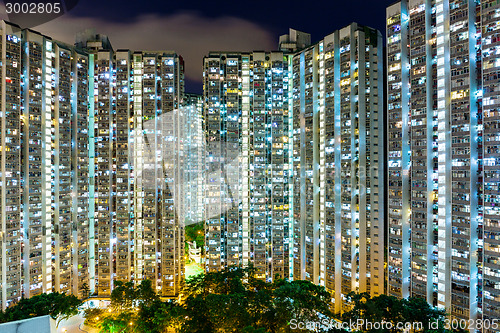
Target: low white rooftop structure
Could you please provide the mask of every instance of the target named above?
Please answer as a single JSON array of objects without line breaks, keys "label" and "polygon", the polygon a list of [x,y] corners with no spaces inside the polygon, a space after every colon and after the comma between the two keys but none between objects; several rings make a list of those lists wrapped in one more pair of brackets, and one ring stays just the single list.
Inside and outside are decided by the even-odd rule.
[{"label": "low white rooftop structure", "polygon": [[15,321],[0,324],[0,332],[5,333],[31,333],[35,332],[40,333],[57,333],[56,321],[48,315],[21,320]]}]

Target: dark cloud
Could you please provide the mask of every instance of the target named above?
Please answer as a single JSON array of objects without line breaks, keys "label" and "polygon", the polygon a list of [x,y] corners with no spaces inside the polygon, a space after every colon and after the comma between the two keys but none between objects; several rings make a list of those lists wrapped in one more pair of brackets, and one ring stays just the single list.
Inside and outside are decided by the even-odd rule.
[{"label": "dark cloud", "polygon": [[68,43],[74,43],[76,33],[92,27],[96,32],[108,35],[112,44],[115,49],[146,50],[172,50],[183,56],[186,64],[186,80],[201,82],[202,74],[202,58],[210,51],[232,51],[273,50],[277,48],[277,37],[263,28],[247,20],[229,16],[213,18],[208,18],[196,12],[182,12],[172,15],[145,15],[139,16],[134,20],[124,23],[110,21],[100,18],[71,16],[71,13],[52,21],[33,28],[33,29],[53,38]]}]

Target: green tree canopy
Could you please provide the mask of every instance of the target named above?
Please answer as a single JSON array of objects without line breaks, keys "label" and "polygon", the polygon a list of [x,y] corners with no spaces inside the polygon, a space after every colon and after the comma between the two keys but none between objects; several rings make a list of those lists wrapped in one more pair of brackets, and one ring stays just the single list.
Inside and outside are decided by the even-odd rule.
[{"label": "green tree canopy", "polygon": [[49,315],[56,320],[57,325],[63,320],[78,314],[78,307],[83,303],[78,298],[72,295],[67,295],[63,293],[53,292],[55,293],[45,293],[34,296],[30,298],[23,298],[16,304],[7,308],[3,314],[1,319],[3,322],[20,320],[40,316]]},{"label": "green tree canopy", "polygon": [[150,304],[159,299],[159,298],[154,289],[150,280],[143,280],[139,285],[135,286],[133,282],[127,282],[117,281],[110,297],[111,301],[111,308],[115,311],[129,311],[142,304]]},{"label": "green tree canopy", "polygon": [[271,284],[255,278],[255,269],[251,268],[244,269],[232,267],[218,272],[213,272],[194,277],[186,283],[186,290],[187,298],[185,302],[186,320],[182,332],[242,332],[246,330],[269,332],[284,332],[288,330],[288,323],[291,319],[304,320],[319,320],[321,315],[330,315],[329,305],[330,295],[323,287],[315,285],[307,281],[295,281],[291,282],[283,279],[277,279]]},{"label": "green tree canopy", "polygon": [[191,242],[195,241],[197,246],[203,250],[205,240],[204,239],[204,222],[200,222],[200,223],[186,225],[185,230],[185,238],[186,242]]},{"label": "green tree canopy", "polygon": [[[397,323],[413,325],[413,323],[420,323],[422,329],[417,329],[415,325],[410,328],[409,332],[436,333],[442,333],[453,332],[444,328],[444,321],[446,317],[445,311],[435,308],[428,304],[426,300],[422,298],[416,298],[400,299],[393,296],[381,295],[374,297],[370,297],[369,293],[356,293],[352,292],[346,297],[352,306],[351,310],[343,314],[341,318],[343,322],[356,322],[360,319],[366,322],[376,323],[389,322],[393,325],[393,329],[387,329],[387,327],[379,329],[363,327],[358,327],[359,330],[354,332],[387,333],[397,333],[404,332],[405,329],[397,327]],[[340,330],[331,330],[332,333]],[[454,332],[463,332],[460,330]]]}]

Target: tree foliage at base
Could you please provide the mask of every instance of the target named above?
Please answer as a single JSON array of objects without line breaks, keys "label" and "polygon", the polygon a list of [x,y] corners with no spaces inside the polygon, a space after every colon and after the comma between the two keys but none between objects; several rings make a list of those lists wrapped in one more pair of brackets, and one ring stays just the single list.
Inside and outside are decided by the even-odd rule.
[{"label": "tree foliage at base", "polygon": [[186,283],[186,292],[187,297],[184,304],[186,319],[181,332],[215,332],[219,331],[228,332],[285,332],[288,328],[288,323],[291,319],[315,321],[319,319],[320,314],[330,315],[330,295],[322,286],[318,286],[306,281],[288,281],[281,279],[277,279],[271,284],[255,278],[255,270],[251,268],[242,269],[238,268],[228,268],[220,272],[216,272],[194,277]]},{"label": "tree foliage at base", "polygon": [[[232,268],[196,276],[187,281],[183,293],[184,297],[181,303],[173,301],[162,302],[155,294],[152,285],[149,281],[143,281],[137,288],[131,283],[118,283],[111,296],[111,304],[107,310],[90,309],[86,311],[86,323],[100,328],[101,332],[120,332],[155,333],[166,332],[170,328],[175,328],[176,332],[187,333],[196,332],[201,333],[224,332],[263,333],[308,332],[308,330],[292,329],[291,323],[307,323],[330,322],[335,317],[331,312],[331,295],[322,287],[307,281],[289,281],[276,278],[274,282],[270,283],[257,279],[254,268]],[[400,299],[385,295],[372,297],[367,293],[352,293],[347,296],[353,308],[336,319],[345,322],[361,320],[373,322],[407,323],[420,322],[424,329],[418,332],[433,333],[449,333],[444,328],[445,313],[430,306],[424,299],[418,298]],[[391,330],[359,329],[359,333],[369,332],[378,333],[398,333],[403,331],[395,328]],[[316,327],[318,332],[347,332],[330,327]],[[437,329],[429,329],[431,322],[439,324]]]},{"label": "tree foliage at base", "polygon": [[[202,222],[194,224],[189,224],[185,226],[185,239],[186,243],[189,242],[196,242],[197,247],[201,249],[203,253],[204,247],[205,238],[204,233],[204,224],[205,223]],[[186,248],[187,250],[187,245]]]},{"label": "tree foliage at base", "polygon": [[[406,299],[400,299],[393,296],[381,295],[374,297],[370,297],[369,293],[356,293],[352,292],[346,297],[351,304],[352,309],[341,316],[341,322],[355,323],[359,320],[366,322],[374,323],[391,322],[393,329],[379,329],[363,327],[359,327],[359,330],[354,330],[351,332],[390,333],[395,333],[404,332],[406,329],[397,329],[397,323],[410,324],[417,323],[421,323],[421,330],[417,330],[413,328],[408,331],[412,332],[433,333],[464,332],[460,330],[456,331],[445,330],[444,325],[444,321],[446,317],[445,311],[430,306],[425,299],[413,297]],[[345,330],[331,330],[328,332],[348,332]]]},{"label": "tree foliage at base", "polygon": [[78,298],[72,295],[67,295],[63,293],[54,292],[52,293],[44,293],[28,298],[23,298],[13,306],[8,307],[5,311],[0,314],[0,322],[6,322],[26,319],[40,316],[49,315],[56,320],[57,325],[63,320],[78,314],[78,308],[82,303]]},{"label": "tree foliage at base", "polygon": [[144,281],[145,285],[134,288],[132,283],[119,284],[114,290],[111,296],[111,311],[91,309],[86,310],[86,324],[100,328],[101,332],[146,332],[153,333],[166,332],[168,328],[174,328],[179,332],[226,332],[265,333],[288,332],[288,322],[293,318],[301,320],[317,320],[320,313],[328,315],[330,296],[323,287],[304,281],[289,281],[277,279],[271,284],[255,278],[255,269],[228,268],[222,271],[198,275],[187,281],[184,292],[185,298],[181,305],[175,302],[163,302],[153,296],[151,284]]},{"label": "tree foliage at base", "polygon": [[110,305],[107,310],[99,309],[85,309],[85,324],[99,328],[101,332],[164,332],[175,323],[173,319],[179,317],[173,308],[177,306],[173,303],[161,302],[154,289],[150,280],[143,280],[137,287],[131,282],[123,282],[117,281],[110,297],[111,301]]}]

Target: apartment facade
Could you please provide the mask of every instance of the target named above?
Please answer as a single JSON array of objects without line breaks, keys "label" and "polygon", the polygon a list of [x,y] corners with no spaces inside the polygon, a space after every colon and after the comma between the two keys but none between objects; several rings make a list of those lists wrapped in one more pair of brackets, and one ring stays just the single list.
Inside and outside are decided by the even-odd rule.
[{"label": "apartment facade", "polygon": [[84,282],[88,280],[88,158],[87,92],[89,60],[85,52],[30,30],[22,30],[15,25],[2,21],[2,63],[1,150],[2,197],[0,210],[2,215],[1,232],[2,252],[1,296],[3,309],[22,297],[28,297],[53,290],[81,295]]},{"label": "apartment facade", "polygon": [[426,298],[430,304],[443,308],[456,319],[494,319],[499,317],[500,267],[498,263],[499,234],[498,201],[498,75],[499,55],[496,36],[500,13],[500,5],[495,1],[412,1],[399,2],[387,8],[388,124],[388,202],[389,206],[388,251],[388,294],[400,297],[416,296]]},{"label": "apartment facade", "polygon": [[288,57],[281,52],[259,52],[245,53],[213,52],[204,58],[204,103],[203,116],[206,145],[205,203],[206,271],[213,271],[226,267],[253,264],[259,278],[270,281],[277,275],[283,278],[290,277],[289,238],[290,226],[288,188],[289,181],[288,158]]},{"label": "apartment facade", "polygon": [[[163,52],[133,52],[134,81],[133,91],[134,101],[134,125],[136,134],[142,130],[144,135],[135,135],[134,140],[134,189],[135,243],[135,280],[149,279],[156,282],[156,288],[165,296],[176,296],[181,289],[184,275],[184,231],[183,218],[176,208],[182,205],[184,193],[181,180],[182,138],[183,133],[178,110],[182,104],[183,88],[183,59],[175,53]],[[161,159],[156,155],[161,151]]]},{"label": "apartment facade", "polygon": [[346,296],[350,291],[369,292],[375,296],[384,292],[384,167],[384,146],[382,85],[382,38],[380,32],[354,23],[295,53],[287,53],[291,39],[285,35],[281,40],[286,52],[210,53],[204,60],[204,126],[207,146],[206,203],[206,270],[211,271],[233,265],[252,265],[257,268],[257,277],[271,281],[275,275],[290,279],[303,279],[326,286],[335,296],[336,311],[341,311]]},{"label": "apartment facade", "polygon": [[203,132],[203,102],[202,95],[185,93],[183,101],[183,108],[181,108],[181,119],[183,119],[184,127],[185,132],[181,135],[184,139],[182,152],[183,151],[184,156],[188,157],[183,165],[183,182],[185,189],[185,193],[181,207],[184,209],[183,213],[185,226],[197,223],[204,221],[204,193],[205,171],[205,138]]},{"label": "apartment facade", "polygon": [[0,294],[3,308],[25,297],[53,291],[70,293],[82,297],[85,284],[99,296],[109,296],[116,280],[138,282],[149,278],[161,296],[172,297],[177,296],[183,284],[184,225],[187,215],[200,219],[200,203],[192,212],[184,206],[202,200],[194,186],[188,187],[183,180],[190,175],[194,183],[201,182],[192,175],[202,167],[189,150],[196,151],[187,140],[187,135],[201,136],[200,105],[182,109],[184,86],[182,57],[171,51],[150,52],[122,50],[114,51],[106,36],[84,34],[79,36],[76,48],[30,30],[22,30],[18,26],[2,21],[1,28],[2,73],[0,121],[1,125],[0,164],[1,186],[0,216],[1,266]]},{"label": "apartment facade", "polygon": [[354,23],[327,36],[317,43],[295,54],[290,58],[291,76],[290,85],[291,97],[290,110],[292,122],[291,140],[293,149],[290,165],[293,177],[293,185],[291,211],[293,215],[293,278],[307,280],[324,286],[332,293],[337,313],[346,309],[346,296],[350,291],[367,292],[374,296],[384,293],[384,170],[383,166],[384,154],[382,64],[382,37],[378,31]]},{"label": "apartment facade", "polygon": [[94,272],[90,286],[98,295],[109,296],[116,281],[133,281],[137,283],[145,279],[151,280],[155,289],[163,296],[176,296],[183,284],[184,223],[182,215],[184,188],[181,181],[185,119],[178,110],[181,106],[184,92],[183,59],[174,52],[164,51],[153,52],[122,50],[114,51],[107,37],[93,34],[79,37],[79,43],[88,50],[94,65],[90,79],[94,89],[90,89],[94,144],[93,196],[95,204],[91,218],[94,228],[94,256],[91,261]]}]

